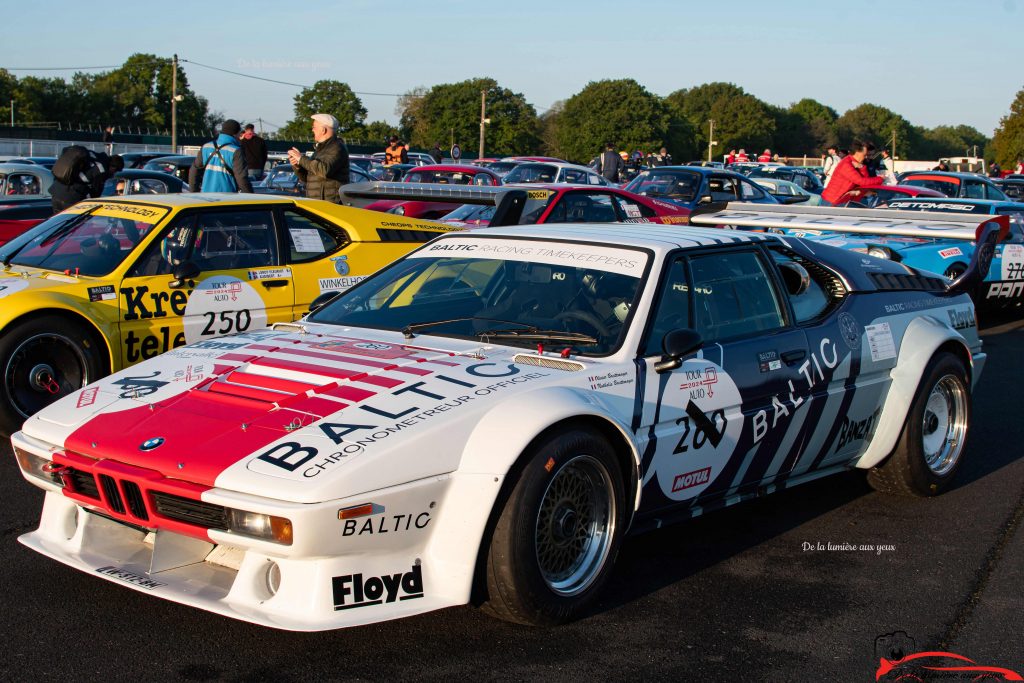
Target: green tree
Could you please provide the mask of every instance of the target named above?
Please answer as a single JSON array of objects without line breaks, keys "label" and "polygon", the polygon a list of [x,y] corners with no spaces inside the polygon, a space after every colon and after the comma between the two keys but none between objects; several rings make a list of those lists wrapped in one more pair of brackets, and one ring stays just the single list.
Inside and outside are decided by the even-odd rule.
[{"label": "green tree", "polygon": [[787,111],[790,116],[789,122],[792,131],[788,140],[777,140],[776,145],[781,147],[791,154],[824,154],[828,147],[838,144],[838,138],[836,126],[838,115],[834,109],[811,98],[805,98],[795,103],[791,104]]},{"label": "green tree", "polygon": [[400,125],[406,135],[406,141],[415,146],[430,148],[437,142],[444,149],[452,141],[461,145],[465,157],[475,156],[479,138],[481,92],[486,92],[486,116],[491,120],[486,129],[485,152],[527,154],[535,151],[539,144],[539,121],[534,107],[526,102],[524,95],[499,86],[495,80],[488,78],[477,78],[455,83],[436,85],[429,89],[420,88],[408,93],[399,101]]},{"label": "green tree", "polygon": [[294,118],[278,131],[278,138],[286,140],[312,140],[311,123],[310,116],[319,113],[326,113],[335,116],[339,123],[338,135],[347,136],[350,131],[359,130],[366,116],[367,112],[360,99],[346,83],[333,80],[320,80],[310,87],[304,89],[294,97]]},{"label": "green tree", "polygon": [[347,143],[360,143],[370,145],[381,145],[382,149],[389,137],[393,135],[400,135],[398,128],[393,125],[383,121],[374,121],[367,124],[354,128],[346,134]]},{"label": "green tree", "polygon": [[973,155],[976,149],[979,154],[983,153],[990,140],[982,133],[973,127],[965,125],[950,126],[945,124],[931,129],[922,130],[920,134],[922,158],[933,159],[969,154]]},{"label": "green tree", "polygon": [[10,106],[11,100],[15,98],[18,83],[18,79],[5,69],[0,68],[0,125],[8,125],[11,119]]},{"label": "green tree", "polygon": [[916,158],[920,153],[920,133],[906,119],[889,109],[869,103],[865,103],[847,111],[836,121],[841,146],[848,146],[854,139],[875,144],[879,148],[890,148],[894,131],[897,139],[896,149],[891,151],[893,155],[905,158]]},{"label": "green tree", "polygon": [[565,100],[558,100],[549,108],[540,114],[539,121],[540,150],[543,154],[560,158],[564,158],[563,153],[559,146],[557,135],[558,119],[565,106]]},{"label": "green tree", "polygon": [[1009,113],[1002,118],[990,145],[991,150],[990,159],[994,156],[996,162],[1004,168],[1014,168],[1018,160],[1024,158],[1024,88],[1016,94],[1015,100],[1011,104]]},{"label": "green tree", "polygon": [[13,94],[16,124],[50,122],[70,122],[78,119],[81,112],[81,103],[70,85],[60,78],[41,78],[30,76],[19,79]]},{"label": "green tree", "polygon": [[[554,142],[562,157],[586,163],[600,152],[604,143],[610,141],[623,151],[640,150],[647,152],[664,146],[671,147],[670,127],[674,120],[671,111],[662,98],[651,93],[633,79],[593,81],[566,101],[563,110],[557,115],[554,133]],[[671,149],[672,154],[683,154],[677,149]]]},{"label": "green tree", "polygon": [[713,156],[719,157],[733,148],[745,148],[750,152],[772,146],[776,127],[777,107],[774,112],[767,104],[732,83],[715,82],[673,92],[665,100],[679,118],[688,122],[692,133],[693,146],[705,157],[708,146],[710,129],[709,120],[715,120],[714,135],[718,144],[713,151]]}]

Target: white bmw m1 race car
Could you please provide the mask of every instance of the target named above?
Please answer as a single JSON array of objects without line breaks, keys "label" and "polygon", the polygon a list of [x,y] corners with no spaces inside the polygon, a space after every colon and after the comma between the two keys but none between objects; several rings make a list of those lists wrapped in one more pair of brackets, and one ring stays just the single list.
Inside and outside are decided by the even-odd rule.
[{"label": "white bmw m1 race car", "polygon": [[[841,209],[815,213],[811,219],[854,231],[950,237],[979,242],[974,262],[956,282],[890,261],[779,235],[709,228],[631,224],[523,226],[441,236],[292,323],[180,347],[81,389],[33,415],[11,439],[25,479],[46,491],[40,527],[20,539],[26,546],[68,565],[146,593],[266,626],[296,630],[319,630],[366,624],[474,601],[511,622],[552,625],[576,617],[589,606],[608,576],[624,536],[850,468],[862,469],[879,489],[930,496],[947,486],[960,465],[970,420],[971,390],[985,363],[968,288],[983,277],[1006,217],[964,217],[938,224],[919,213],[886,212],[883,219]],[[799,208],[729,205],[728,210],[692,218],[707,225],[740,224],[739,213],[766,227],[799,220]]]}]

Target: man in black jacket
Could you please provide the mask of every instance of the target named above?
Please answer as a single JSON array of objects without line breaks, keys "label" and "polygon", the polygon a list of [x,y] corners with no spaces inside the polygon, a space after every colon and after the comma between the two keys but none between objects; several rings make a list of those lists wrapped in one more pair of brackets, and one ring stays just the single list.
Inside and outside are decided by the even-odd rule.
[{"label": "man in black jacket", "polygon": [[339,191],[341,186],[349,183],[349,156],[346,147],[336,136],[338,121],[333,115],[319,113],[312,116],[312,131],[315,142],[313,158],[306,157],[294,146],[288,153],[288,158],[300,181],[305,184],[306,196],[310,198],[321,199],[335,203],[341,203]]},{"label": "man in black jacket", "polygon": [[606,179],[614,183],[619,183],[620,175],[625,169],[625,165],[621,157],[615,150],[615,146],[611,141],[605,144],[605,151],[598,157],[597,171]]},{"label": "man in black jacket", "polygon": [[49,189],[53,213],[58,213],[89,197],[101,197],[105,181],[124,168],[124,163],[122,157],[118,155],[109,158],[105,153],[95,153],[90,151],[88,160],[82,168],[76,169],[70,183],[66,184],[55,178]]},{"label": "man in black jacket", "polygon": [[239,142],[243,151],[250,181],[260,180],[263,176],[268,155],[267,146],[263,138],[255,133],[254,125],[250,123],[245,125],[243,133]]}]

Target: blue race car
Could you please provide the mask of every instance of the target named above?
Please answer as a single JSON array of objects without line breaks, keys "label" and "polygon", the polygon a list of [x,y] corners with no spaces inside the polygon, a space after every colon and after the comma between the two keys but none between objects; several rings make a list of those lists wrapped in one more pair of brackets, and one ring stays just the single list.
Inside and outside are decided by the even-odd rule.
[{"label": "blue race car", "polygon": [[746,177],[738,173],[711,167],[679,166],[666,166],[644,170],[622,188],[627,191],[671,202],[691,210],[714,203],[745,202],[764,204],[780,204],[777,199]]}]

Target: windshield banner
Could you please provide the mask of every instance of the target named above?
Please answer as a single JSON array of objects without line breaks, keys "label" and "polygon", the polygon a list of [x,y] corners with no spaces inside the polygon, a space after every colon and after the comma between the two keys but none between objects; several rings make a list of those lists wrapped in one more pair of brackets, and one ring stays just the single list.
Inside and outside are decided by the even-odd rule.
[{"label": "windshield banner", "polygon": [[411,254],[409,258],[460,257],[534,262],[543,264],[599,270],[633,276],[639,278],[643,274],[648,258],[644,252],[636,250],[570,243],[509,239],[450,238],[436,241],[430,245]]},{"label": "windshield banner", "polygon": [[92,215],[97,216],[128,219],[139,222],[155,224],[168,212],[167,208],[148,205],[142,205],[131,203],[103,202],[81,202],[67,209],[64,213],[73,214],[81,214],[98,207]]}]

